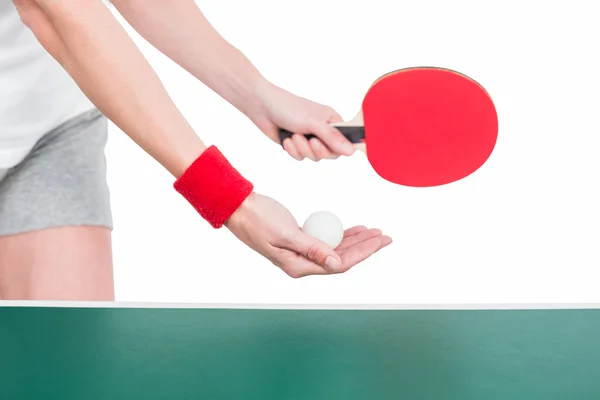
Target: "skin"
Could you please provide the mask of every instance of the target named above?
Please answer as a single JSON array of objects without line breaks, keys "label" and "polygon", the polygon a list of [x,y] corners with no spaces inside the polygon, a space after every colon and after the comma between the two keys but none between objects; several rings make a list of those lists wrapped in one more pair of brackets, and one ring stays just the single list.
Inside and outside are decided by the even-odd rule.
[{"label": "skin", "polygon": [[[29,27],[43,47],[63,66],[98,109],[177,179],[207,147],[178,110],[155,73],[122,27],[100,0],[13,0],[24,24]],[[192,0],[169,2],[157,0],[117,0],[112,3],[130,24],[151,43],[246,115],[266,136],[278,143],[277,127],[300,133],[314,133],[319,139],[309,142],[299,134],[284,143],[285,151],[298,160],[308,158],[317,161],[352,154],[354,149],[330,123],[342,119],[331,108],[291,94],[267,81],[244,55],[218,35]],[[0,238],[0,297],[7,299],[63,300],[114,300],[114,292],[109,230],[103,228],[81,227],[63,227]],[[273,199],[254,192],[230,218],[225,225],[236,237],[294,278],[311,275],[343,273],[392,242],[378,230],[359,226],[348,229],[341,245],[335,250],[304,234],[288,210]]]},{"label": "skin", "polygon": [[113,273],[111,257],[111,240],[110,233],[107,229],[95,227],[62,227],[0,238],[0,293],[3,299],[20,300],[64,300],[97,301],[114,299]]}]

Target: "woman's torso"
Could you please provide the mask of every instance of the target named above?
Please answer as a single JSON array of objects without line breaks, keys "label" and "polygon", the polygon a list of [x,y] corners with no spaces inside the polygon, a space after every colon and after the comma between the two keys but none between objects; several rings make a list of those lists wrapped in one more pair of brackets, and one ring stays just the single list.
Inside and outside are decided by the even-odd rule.
[{"label": "woman's torso", "polygon": [[22,22],[11,0],[0,0],[0,169],[9,168],[20,162],[43,135],[64,122],[81,113],[94,107],[63,68],[43,48],[29,29]]}]

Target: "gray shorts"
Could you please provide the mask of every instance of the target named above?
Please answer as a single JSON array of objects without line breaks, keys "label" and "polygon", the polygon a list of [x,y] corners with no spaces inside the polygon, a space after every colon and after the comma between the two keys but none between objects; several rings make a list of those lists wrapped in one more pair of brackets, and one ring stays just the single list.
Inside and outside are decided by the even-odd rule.
[{"label": "gray shorts", "polygon": [[19,165],[7,170],[0,170],[0,236],[11,235],[44,229],[66,226],[101,226],[112,229],[112,220],[109,190],[106,179],[106,165],[104,151],[107,142],[108,132],[107,119],[97,110],[92,110],[68,121],[45,135]]}]

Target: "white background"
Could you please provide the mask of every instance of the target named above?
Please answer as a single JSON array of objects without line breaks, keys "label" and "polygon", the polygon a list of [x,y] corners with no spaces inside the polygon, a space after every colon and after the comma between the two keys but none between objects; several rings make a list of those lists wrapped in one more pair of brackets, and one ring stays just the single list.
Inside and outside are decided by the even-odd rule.
[{"label": "white background", "polygon": [[496,151],[482,169],[463,181],[440,188],[416,189],[396,186],[379,178],[362,155],[330,162],[295,161],[263,136],[244,116],[130,31],[167,87],[177,105],[207,144],[216,144],[255,185],[257,191],[279,200],[302,222],[312,211],[327,210],[336,213],[347,227],[359,224],[380,228],[394,239],[393,244],[346,274],[293,280],[234,238],[226,229],[215,231],[172,189],[172,176],[112,125],[107,153],[115,221],[114,256],[118,301],[277,303],[449,303],[526,302],[599,302],[600,236],[599,144],[600,122],[598,39],[600,31],[592,1],[503,1],[372,1],[306,0],[302,2],[226,0],[197,2],[222,35],[245,53],[269,80],[297,94],[332,106],[347,120],[354,116],[371,81],[390,70],[417,65],[435,65],[458,70],[482,83],[493,97],[499,112],[500,130]]}]

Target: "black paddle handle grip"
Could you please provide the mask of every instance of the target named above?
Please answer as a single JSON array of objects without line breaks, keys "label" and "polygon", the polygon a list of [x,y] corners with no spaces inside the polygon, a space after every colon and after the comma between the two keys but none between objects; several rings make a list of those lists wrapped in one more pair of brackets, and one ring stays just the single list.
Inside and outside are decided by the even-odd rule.
[{"label": "black paddle handle grip", "polygon": [[[365,136],[364,127],[362,126],[335,126],[351,143],[360,143],[364,140]],[[282,144],[285,139],[292,137],[294,133],[280,128],[279,133],[280,143]],[[305,139],[309,140],[313,138],[317,138],[317,136],[313,134],[305,134]]]},{"label": "black paddle handle grip", "polygon": [[[283,141],[288,138],[290,138],[292,137],[294,133],[283,129],[280,129],[279,132],[280,143],[283,144]],[[308,140],[315,138],[316,138],[316,135],[312,134],[304,134],[305,138]]]}]

